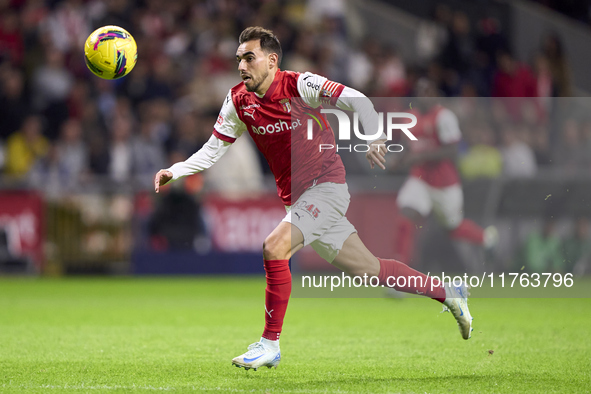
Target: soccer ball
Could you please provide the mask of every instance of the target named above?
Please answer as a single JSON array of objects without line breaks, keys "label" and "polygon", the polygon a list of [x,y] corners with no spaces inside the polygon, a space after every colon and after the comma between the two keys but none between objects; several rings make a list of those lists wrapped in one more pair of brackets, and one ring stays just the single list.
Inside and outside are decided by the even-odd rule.
[{"label": "soccer ball", "polygon": [[105,26],[96,30],[87,38],[84,49],[85,53],[85,61],[88,68],[96,75],[105,79],[118,79],[128,74],[134,67],[137,61],[137,46],[135,40],[127,31],[120,27],[116,26]]}]

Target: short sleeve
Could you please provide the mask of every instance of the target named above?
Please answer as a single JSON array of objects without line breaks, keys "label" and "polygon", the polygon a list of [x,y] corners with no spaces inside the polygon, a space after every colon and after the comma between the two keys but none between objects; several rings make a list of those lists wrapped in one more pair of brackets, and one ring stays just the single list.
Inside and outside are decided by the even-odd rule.
[{"label": "short sleeve", "polygon": [[328,104],[335,105],[337,100],[341,93],[344,87],[342,84],[328,80],[328,79],[322,76],[308,72],[299,75],[297,83],[298,92],[306,104],[307,104],[313,108],[316,108],[322,104]]},{"label": "short sleeve", "polygon": [[437,129],[439,141],[443,144],[452,144],[460,141],[462,136],[459,126],[459,122],[457,117],[451,110],[444,108],[437,116]]},{"label": "short sleeve", "polygon": [[233,143],[247,128],[245,124],[239,118],[232,99],[231,90],[226,97],[215,124],[213,134],[218,138],[226,142]]}]

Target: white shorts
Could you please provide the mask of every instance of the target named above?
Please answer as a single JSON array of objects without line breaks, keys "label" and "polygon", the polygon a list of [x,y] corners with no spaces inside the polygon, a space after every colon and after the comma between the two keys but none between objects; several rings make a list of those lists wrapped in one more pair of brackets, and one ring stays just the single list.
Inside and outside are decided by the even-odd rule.
[{"label": "white shorts", "polygon": [[288,212],[283,221],[293,224],[302,232],[304,239],[304,246],[311,245],[320,257],[331,263],[338,254],[347,238],[357,231],[345,216],[350,200],[347,184],[321,183],[307,189],[291,207],[286,207]]},{"label": "white shorts", "polygon": [[398,195],[397,202],[399,208],[411,208],[415,210],[425,217],[429,215],[432,209],[434,211],[440,223],[448,229],[454,229],[459,226],[463,218],[463,194],[461,186],[458,184],[442,188],[436,188],[429,185],[421,179],[414,177],[409,177],[403,185]]}]

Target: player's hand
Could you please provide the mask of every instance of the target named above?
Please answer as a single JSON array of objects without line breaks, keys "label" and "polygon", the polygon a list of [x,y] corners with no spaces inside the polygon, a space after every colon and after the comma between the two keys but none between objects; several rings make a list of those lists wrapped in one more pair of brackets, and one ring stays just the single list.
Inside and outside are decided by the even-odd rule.
[{"label": "player's hand", "polygon": [[385,161],[386,148],[385,144],[386,140],[377,140],[369,145],[369,150],[366,154],[366,158],[368,161],[372,169],[373,169],[375,165],[379,166],[380,168],[384,170],[386,169],[385,165],[386,159]]},{"label": "player's hand", "polygon": [[169,182],[173,177],[173,175],[170,171],[166,170],[160,170],[155,176],[154,182],[155,188],[155,192],[159,194],[160,188],[160,186],[162,186]]}]

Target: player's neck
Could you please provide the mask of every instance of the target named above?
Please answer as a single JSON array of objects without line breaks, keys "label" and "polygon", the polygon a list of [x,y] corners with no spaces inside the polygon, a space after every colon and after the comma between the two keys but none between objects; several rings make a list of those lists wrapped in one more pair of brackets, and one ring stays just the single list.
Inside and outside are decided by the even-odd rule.
[{"label": "player's neck", "polygon": [[270,71],[268,76],[266,80],[262,83],[257,91],[255,91],[255,94],[260,98],[264,97],[274,80],[278,70],[279,69],[275,68],[271,71]]}]

